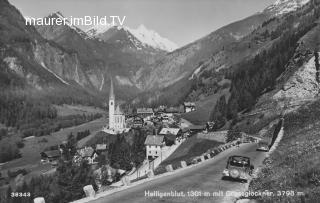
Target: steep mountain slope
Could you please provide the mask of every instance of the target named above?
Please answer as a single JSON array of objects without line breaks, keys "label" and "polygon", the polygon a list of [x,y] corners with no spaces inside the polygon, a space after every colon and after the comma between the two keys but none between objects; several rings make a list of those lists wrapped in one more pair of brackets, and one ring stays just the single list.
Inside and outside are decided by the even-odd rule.
[{"label": "steep mountain slope", "polygon": [[[120,98],[127,99],[140,91],[135,82],[135,77],[136,72],[148,67],[152,63],[167,53],[165,51],[144,45],[127,30],[119,27],[113,27],[102,33],[93,36],[88,34],[73,26],[65,25],[51,25],[43,26],[42,25],[36,27],[39,33],[45,38],[53,41],[58,44],[66,50],[78,56],[80,64],[78,68],[83,71],[87,80],[95,90],[105,94],[109,89],[110,77],[115,77],[116,87],[119,91]],[[60,12],[52,14],[45,18],[64,18]]]},{"label": "steep mountain slope", "polygon": [[276,103],[280,103],[295,104],[298,106],[320,95],[319,94],[320,86],[319,81],[317,81],[317,73],[316,62],[317,60],[319,65],[320,35],[320,30],[319,19],[316,25],[302,37],[298,41],[298,45],[293,56],[285,67],[285,71],[281,74],[277,80],[275,88],[271,91],[262,95],[259,99],[255,107],[259,109],[266,108],[270,108],[269,104]]},{"label": "steep mountain slope", "polygon": [[[51,104],[61,104],[66,103],[70,104],[79,103],[86,105],[102,106],[102,99],[93,91],[88,91],[90,84],[86,78],[84,72],[79,68],[80,64],[75,54],[67,51],[55,43],[42,38],[33,26],[26,26],[25,21],[20,12],[6,0],[0,0],[0,103],[0,123],[8,127],[16,127],[15,129],[20,130],[24,127],[24,130],[33,129],[33,132],[46,132],[50,129],[56,128],[52,125],[48,128],[45,124],[58,120],[55,108]],[[23,131],[19,131],[16,135]]]},{"label": "steep mountain slope", "polygon": [[[226,26],[196,41],[169,54],[164,58],[155,63],[150,69],[146,69],[137,76],[139,82],[145,90],[152,92],[148,97],[154,97],[149,100],[158,100],[158,98],[166,97],[168,91],[171,96],[180,91],[181,84],[187,78],[191,79],[200,74],[205,70],[209,70],[216,69],[222,72],[243,60],[256,54],[260,48],[268,43],[268,39],[264,39],[270,34],[268,29],[265,35],[255,39],[245,37],[250,34],[255,30],[268,24],[275,27],[277,23],[277,18],[281,18],[288,13],[298,10],[311,0],[279,0],[267,8],[263,11],[247,18]],[[178,94],[177,96],[187,94],[187,90],[183,90],[183,94]],[[188,81],[186,87],[192,86]],[[224,73],[220,74],[218,73],[220,79]]]},{"label": "steep mountain slope", "polygon": [[[163,59],[154,65],[151,70],[147,70],[138,78],[144,85],[144,89],[162,88],[167,87],[184,78],[191,76],[192,72],[199,68],[201,63],[216,55],[216,56],[220,55],[219,61],[215,61],[217,67],[221,66],[223,62],[220,60],[224,55],[224,49],[226,45],[229,45],[240,40],[251,32],[264,21],[270,17],[264,13],[260,13],[241,21],[231,24],[216,31],[203,38],[196,41],[169,54]],[[226,61],[226,58],[221,60]]]},{"label": "steep mountain slope", "polygon": [[[68,86],[75,82],[76,83],[88,84],[83,76],[83,72],[76,67],[80,66],[76,56],[62,49],[57,45],[49,41],[43,39],[32,26],[26,26],[23,18],[19,11],[9,4],[6,0],[2,0],[0,9],[1,9],[0,29],[1,35],[0,41],[1,49],[1,60],[2,68],[7,68],[10,70],[10,74],[14,73],[19,76],[20,80],[24,81],[31,86],[40,89],[44,87],[51,87],[56,85],[63,86]],[[78,75],[78,77],[74,79],[74,75]],[[72,82],[68,80],[73,80]]]},{"label": "steep mountain slope", "polygon": [[[289,70],[297,75],[302,74],[297,71],[302,64],[310,62],[308,67],[312,69],[312,62],[313,50],[318,42],[314,39],[317,35],[315,29],[319,19],[318,1],[314,1],[306,4],[304,6],[282,15],[271,15],[270,10],[263,12],[265,17],[256,28],[241,39],[227,42],[215,53],[200,62],[196,60],[199,64],[193,67],[189,65],[197,62],[189,62],[185,65],[180,66],[175,63],[170,63],[170,60],[157,63],[158,67],[146,74],[152,77],[153,73],[155,78],[145,80],[151,89],[140,98],[155,104],[162,103],[168,103],[173,105],[180,104],[182,101],[189,100],[197,101],[208,104],[211,100],[211,107],[207,105],[206,115],[199,112],[199,115],[193,115],[193,117],[200,117],[207,118],[211,111],[212,119],[216,119],[213,115],[222,115],[219,119],[236,119],[238,112],[245,110],[249,111],[259,99],[263,95],[282,86],[281,83],[290,83],[289,77],[280,77],[282,73],[288,76]],[[168,55],[166,59],[178,52],[185,52],[179,57],[173,57],[171,61],[176,60],[182,64],[189,59],[187,54],[188,46]],[[220,109],[216,109],[212,112],[216,104],[217,99],[212,99],[212,95],[225,98],[227,103],[224,110]],[[312,95],[316,92],[317,86],[314,86],[314,76],[309,88]],[[316,70],[307,73],[308,77],[312,77]],[[198,50],[193,53],[198,54],[203,51],[198,46]],[[291,68],[292,61],[296,63],[295,68]],[[304,80],[311,82],[306,77],[302,82],[301,88]],[[234,23],[231,27],[235,26],[239,23]],[[174,84],[169,83],[176,79]],[[189,45],[195,47],[196,43]],[[306,48],[303,52],[301,46]],[[172,74],[176,76],[171,80]],[[139,103],[139,98],[134,101]],[[159,79],[154,73],[158,73]],[[154,86],[163,87],[158,89]],[[212,50],[218,48],[213,46]],[[190,54],[191,58],[196,59]],[[185,60],[178,61],[183,58]],[[265,97],[270,98],[270,95]]]}]

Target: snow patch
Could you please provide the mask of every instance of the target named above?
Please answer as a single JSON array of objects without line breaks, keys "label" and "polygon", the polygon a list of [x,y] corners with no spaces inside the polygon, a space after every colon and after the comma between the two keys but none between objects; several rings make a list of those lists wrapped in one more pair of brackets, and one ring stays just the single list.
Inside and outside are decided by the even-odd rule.
[{"label": "snow patch", "polygon": [[23,77],[24,75],[23,69],[21,65],[19,65],[16,57],[7,57],[2,60],[6,63],[7,63],[7,64],[9,68],[10,69],[20,76]]},{"label": "snow patch", "polygon": [[99,90],[102,91],[104,85],[104,81],[105,81],[104,75],[102,75],[102,80]]},{"label": "snow patch", "polygon": [[201,70],[201,69],[203,66],[202,65],[197,68],[189,79],[190,80],[194,79],[199,73]]},{"label": "snow patch", "polygon": [[295,11],[299,8],[310,2],[310,0],[277,0],[277,1],[266,9],[267,11],[271,11],[272,12],[277,16],[285,14],[291,12]]},{"label": "snow patch", "polygon": [[241,40],[244,36],[239,34],[230,33],[230,37],[231,36],[237,40],[237,41]]}]

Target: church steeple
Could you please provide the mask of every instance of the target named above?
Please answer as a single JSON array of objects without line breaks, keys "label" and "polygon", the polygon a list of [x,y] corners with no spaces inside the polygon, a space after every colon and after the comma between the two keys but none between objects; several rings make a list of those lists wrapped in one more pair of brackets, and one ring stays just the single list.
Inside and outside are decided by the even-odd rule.
[{"label": "church steeple", "polygon": [[108,129],[112,131],[112,132],[116,132],[123,131],[124,128],[126,123],[125,116],[122,112],[119,105],[118,105],[116,109],[116,106],[113,82],[112,78],[110,78],[111,80],[109,100],[109,122]]},{"label": "church steeple", "polygon": [[111,77],[111,82],[110,91],[109,100],[115,100],[114,89],[113,85],[113,81]]},{"label": "church steeple", "polygon": [[113,84],[112,77],[111,80],[110,92],[109,99],[109,128],[112,129],[115,127],[115,119],[114,115],[115,111],[115,97],[114,93]]}]

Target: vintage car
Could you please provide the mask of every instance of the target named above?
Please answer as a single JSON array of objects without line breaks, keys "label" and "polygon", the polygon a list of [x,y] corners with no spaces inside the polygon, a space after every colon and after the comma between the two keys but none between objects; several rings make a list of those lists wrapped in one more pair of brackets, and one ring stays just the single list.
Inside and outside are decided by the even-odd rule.
[{"label": "vintage car", "polygon": [[259,151],[268,152],[270,148],[269,147],[269,143],[267,142],[259,142],[258,144],[258,148],[255,150]]},{"label": "vintage car", "polygon": [[249,157],[239,156],[232,156],[228,158],[226,169],[223,171],[223,175],[222,179],[230,179],[234,180],[245,181],[249,180],[252,174],[254,167],[250,162],[250,158]]}]

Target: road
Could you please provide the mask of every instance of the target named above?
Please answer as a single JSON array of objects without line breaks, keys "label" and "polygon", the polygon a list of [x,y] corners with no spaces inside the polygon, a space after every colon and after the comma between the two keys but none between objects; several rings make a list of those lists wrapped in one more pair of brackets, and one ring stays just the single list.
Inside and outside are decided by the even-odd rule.
[{"label": "road", "polygon": [[[265,152],[256,152],[257,144],[253,143],[249,144],[244,144],[239,148],[228,149],[214,158],[196,166],[192,167],[162,178],[153,180],[119,192],[89,202],[92,203],[147,203],[153,202],[170,203],[177,203],[206,202],[210,203],[217,202],[217,203],[224,202],[232,202],[233,198],[225,197],[226,191],[245,191],[245,184],[239,182],[227,181],[221,180],[221,174],[226,165],[227,158],[232,155],[241,155],[250,157],[253,164],[254,164],[255,168],[260,165],[265,156]],[[186,197],[146,197],[145,195],[148,191],[152,192],[156,191],[163,192],[183,192]],[[211,193],[211,197],[204,197],[203,195],[196,197],[188,196],[188,190],[191,196],[192,191],[209,192]],[[224,192],[222,196],[212,196],[213,192],[218,192],[220,191]]]}]

